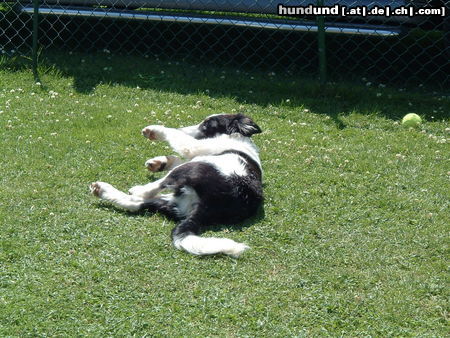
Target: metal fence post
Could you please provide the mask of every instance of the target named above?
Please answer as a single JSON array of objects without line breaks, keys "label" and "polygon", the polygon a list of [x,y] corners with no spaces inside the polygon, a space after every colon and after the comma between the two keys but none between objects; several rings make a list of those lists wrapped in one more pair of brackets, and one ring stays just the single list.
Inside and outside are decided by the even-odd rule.
[{"label": "metal fence post", "polygon": [[38,22],[39,8],[39,0],[33,0],[33,5],[34,9],[33,16],[33,22],[32,43],[32,69],[35,80],[36,81],[38,81],[38,73],[37,69],[38,63],[38,28],[39,20]]},{"label": "metal fence post", "polygon": [[[317,16],[318,34],[318,42],[319,64],[319,79],[322,84],[326,82],[327,75],[326,56],[325,33],[325,16]],[[317,0],[317,6],[324,6],[324,0]]]}]

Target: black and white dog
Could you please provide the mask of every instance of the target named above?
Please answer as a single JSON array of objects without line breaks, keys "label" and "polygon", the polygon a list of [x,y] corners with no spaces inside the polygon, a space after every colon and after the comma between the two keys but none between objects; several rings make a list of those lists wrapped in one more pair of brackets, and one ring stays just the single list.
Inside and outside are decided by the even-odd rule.
[{"label": "black and white dog", "polygon": [[[202,227],[214,224],[229,224],[241,221],[255,214],[263,200],[262,185],[262,172],[257,146],[249,139],[253,134],[260,133],[261,129],[247,116],[240,114],[226,115],[211,115],[198,125],[176,129],[155,125],[148,126],[142,130],[143,135],[151,140],[166,140],[175,152],[185,159],[174,156],[159,156],[146,161],[147,168],[152,171],[170,170],[168,174],[161,179],[148,184],[131,188],[128,194],[121,192],[108,183],[96,182],[91,184],[90,189],[94,195],[119,207],[130,211],[149,210],[153,212],[160,212],[180,222],[172,231],[173,243],[175,247],[196,255],[224,254],[237,257],[249,247],[244,244],[223,238],[203,238],[198,236]],[[164,190],[170,190],[172,193],[158,194]]]}]

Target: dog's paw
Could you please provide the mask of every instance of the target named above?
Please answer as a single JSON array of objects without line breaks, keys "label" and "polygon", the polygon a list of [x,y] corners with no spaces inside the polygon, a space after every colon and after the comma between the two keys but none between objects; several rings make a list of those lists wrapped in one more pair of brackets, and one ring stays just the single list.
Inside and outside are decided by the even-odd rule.
[{"label": "dog's paw", "polygon": [[145,127],[142,131],[143,136],[151,140],[162,140],[164,137],[164,127],[162,126],[155,125],[152,125]]},{"label": "dog's paw", "polygon": [[150,171],[152,172],[156,172],[163,171],[167,165],[168,161],[166,156],[160,156],[147,160],[145,163],[146,168]]},{"label": "dog's paw", "polygon": [[100,186],[99,182],[93,182],[95,183],[91,183],[89,187],[90,192],[95,196],[99,197],[100,190]]},{"label": "dog's paw", "polygon": [[107,190],[112,188],[113,187],[109,184],[104,182],[95,182],[91,184],[89,188],[91,193],[95,196],[100,197],[98,198],[103,198],[103,196]]}]

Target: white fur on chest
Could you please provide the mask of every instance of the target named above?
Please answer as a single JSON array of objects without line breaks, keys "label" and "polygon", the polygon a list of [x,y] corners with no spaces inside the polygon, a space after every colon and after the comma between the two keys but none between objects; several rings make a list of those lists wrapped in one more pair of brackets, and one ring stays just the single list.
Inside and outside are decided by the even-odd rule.
[{"label": "white fur on chest", "polygon": [[238,155],[234,154],[222,154],[224,155],[208,156],[198,156],[193,159],[192,162],[203,162],[208,163],[212,165],[220,172],[225,176],[235,175],[242,176],[247,175],[247,171],[244,164]]}]

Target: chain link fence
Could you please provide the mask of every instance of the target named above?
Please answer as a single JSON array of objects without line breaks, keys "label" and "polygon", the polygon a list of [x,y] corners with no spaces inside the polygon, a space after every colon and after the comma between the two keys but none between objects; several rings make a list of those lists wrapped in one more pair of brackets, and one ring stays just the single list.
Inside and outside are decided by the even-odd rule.
[{"label": "chain link fence", "polygon": [[450,41],[449,36],[449,1],[440,0],[354,1],[320,1],[190,0],[161,1],[145,0],[30,0],[0,1],[0,53],[4,55],[30,55],[33,43],[33,12],[39,9],[38,46],[45,51],[56,48],[68,51],[94,52],[99,51],[126,54],[138,54],[146,57],[175,59],[212,64],[229,65],[243,69],[255,69],[303,74],[322,75],[332,80],[365,78],[383,83],[406,85],[428,84],[447,91],[449,84]]}]

